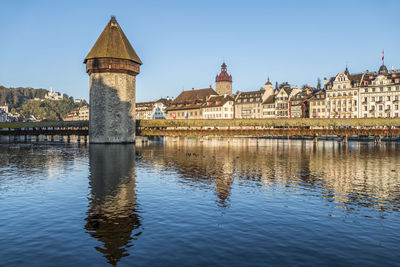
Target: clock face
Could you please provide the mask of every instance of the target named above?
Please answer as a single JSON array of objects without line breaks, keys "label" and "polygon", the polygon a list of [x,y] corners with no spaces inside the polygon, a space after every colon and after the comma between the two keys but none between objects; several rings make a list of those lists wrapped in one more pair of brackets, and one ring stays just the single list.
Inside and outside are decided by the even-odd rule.
[{"label": "clock face", "polygon": [[229,84],[225,87],[228,89],[230,89],[230,85]]}]

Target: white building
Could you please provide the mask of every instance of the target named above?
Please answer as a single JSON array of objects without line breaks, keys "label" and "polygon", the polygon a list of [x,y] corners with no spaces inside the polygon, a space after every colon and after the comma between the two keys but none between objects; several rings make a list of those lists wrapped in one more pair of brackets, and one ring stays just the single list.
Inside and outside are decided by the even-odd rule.
[{"label": "white building", "polygon": [[166,119],[166,110],[172,100],[168,98],[162,98],[154,102],[140,102],[136,103],[136,119]]},{"label": "white building", "polygon": [[361,106],[359,114],[359,117],[366,118],[379,117],[383,118],[386,117],[399,117],[400,112],[399,108],[400,102],[400,70],[396,70],[392,69],[389,73],[385,65],[382,65],[377,73],[375,72],[366,72],[363,77],[360,87],[360,98]]},{"label": "white building", "polygon": [[8,112],[6,112],[2,109],[0,109],[0,122],[8,122],[9,120],[7,113]]},{"label": "white building", "polygon": [[57,100],[62,100],[63,98],[63,97],[60,93],[56,92],[55,93],[51,87],[50,90],[45,96],[45,99],[54,100],[59,101]]},{"label": "white building", "polygon": [[225,95],[221,95],[215,96],[213,95],[208,97],[202,107],[203,120],[204,119],[233,119],[234,117],[234,98],[226,94]]}]

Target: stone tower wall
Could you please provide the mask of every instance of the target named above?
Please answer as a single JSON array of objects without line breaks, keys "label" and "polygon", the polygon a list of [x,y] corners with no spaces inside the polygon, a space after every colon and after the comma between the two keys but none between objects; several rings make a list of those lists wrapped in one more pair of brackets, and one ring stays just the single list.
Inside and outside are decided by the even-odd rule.
[{"label": "stone tower wall", "polygon": [[102,73],[90,73],[90,114],[89,131],[90,143],[131,143],[135,142],[135,104],[136,76],[125,73],[110,73],[104,72]]},{"label": "stone tower wall", "polygon": [[[220,82],[216,82],[216,91],[219,95],[223,95],[226,94],[232,96],[232,82],[228,81],[218,81]],[[229,85],[229,89],[228,87]]]}]

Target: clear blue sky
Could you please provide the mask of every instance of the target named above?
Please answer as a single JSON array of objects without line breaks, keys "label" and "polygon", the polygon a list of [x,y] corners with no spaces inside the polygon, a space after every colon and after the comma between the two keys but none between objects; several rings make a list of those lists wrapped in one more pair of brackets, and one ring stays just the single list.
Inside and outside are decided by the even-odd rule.
[{"label": "clear blue sky", "polygon": [[125,33],[143,62],[141,72],[137,78],[137,101],[155,100],[162,96],[177,96],[183,89],[215,87],[215,77],[224,58],[233,77],[233,91],[256,90],[264,84],[268,75],[273,83],[286,81],[300,86],[306,83],[315,86],[318,77],[332,76],[344,69],[347,62],[351,73],[378,69],[381,63],[381,52],[385,49],[385,63],[389,68],[393,65],[400,69],[400,19],[398,13],[400,9],[400,1],[350,1],[204,1],[98,1],[0,1],[0,85],[13,87],[26,86],[37,88],[52,88],[78,98],[88,98],[89,88],[83,60],[109,20],[111,15],[115,15]]}]

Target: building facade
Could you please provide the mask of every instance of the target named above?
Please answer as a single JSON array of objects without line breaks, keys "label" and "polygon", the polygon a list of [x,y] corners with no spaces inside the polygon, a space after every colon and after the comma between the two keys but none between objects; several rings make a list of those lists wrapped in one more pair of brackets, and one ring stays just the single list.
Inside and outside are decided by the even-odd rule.
[{"label": "building facade", "polygon": [[289,103],[289,118],[308,118],[309,116],[309,111],[308,100],[312,97],[312,93],[308,92],[307,90],[303,90],[303,91],[298,92],[290,98]]},{"label": "building facade", "polygon": [[231,96],[227,95],[222,95],[224,96],[212,96],[208,97],[203,105],[202,109],[203,119],[232,119],[235,117],[234,114],[234,100]]},{"label": "building facade", "polygon": [[282,84],[280,89],[278,93],[276,94],[275,98],[275,102],[276,118],[290,118],[291,116],[291,110],[290,106],[291,104],[290,102],[292,97],[301,91],[302,90],[299,90],[297,86],[293,86],[293,87],[287,83],[283,83],[285,84]]},{"label": "building facade", "polygon": [[145,119],[166,119],[166,110],[168,106],[169,106],[171,102],[170,100],[165,98],[162,98],[154,102],[140,102],[136,103],[136,119],[144,120]]},{"label": "building facade", "polygon": [[309,117],[312,118],[328,118],[327,107],[326,96],[326,92],[325,90],[321,90],[317,92],[308,100],[309,104]]},{"label": "building facade", "polygon": [[268,77],[266,84],[265,82],[264,88],[257,91],[239,92],[235,100],[235,117],[244,119],[249,118],[263,118],[264,110],[264,103],[269,97],[274,95],[274,90],[270,81]]},{"label": "building facade", "polygon": [[357,118],[359,109],[359,96],[358,94],[359,90],[359,86],[363,78],[364,74],[361,73],[357,74],[351,74],[346,66],[345,71],[338,73],[334,78],[333,76],[327,84],[326,96],[327,100],[327,111],[329,118]]},{"label": "building facade", "polygon": [[385,65],[382,65],[378,72],[366,72],[363,77],[360,87],[360,108],[359,117],[364,118],[380,118],[399,117],[400,112],[399,107],[400,103],[400,70],[396,70],[392,69],[389,73]]},{"label": "building facade", "polygon": [[192,88],[192,90],[183,91],[180,95],[173,100],[166,110],[166,115],[167,119],[203,119],[202,108],[207,98],[211,96],[218,96],[217,92],[210,87],[203,89],[196,89]]},{"label": "building facade", "polygon": [[63,99],[63,96],[59,93],[52,90],[54,89],[50,88],[50,91],[45,95],[45,99],[58,101]]},{"label": "building facade", "polygon": [[0,109],[0,122],[8,122],[9,120],[7,112],[6,112],[2,109]]}]

